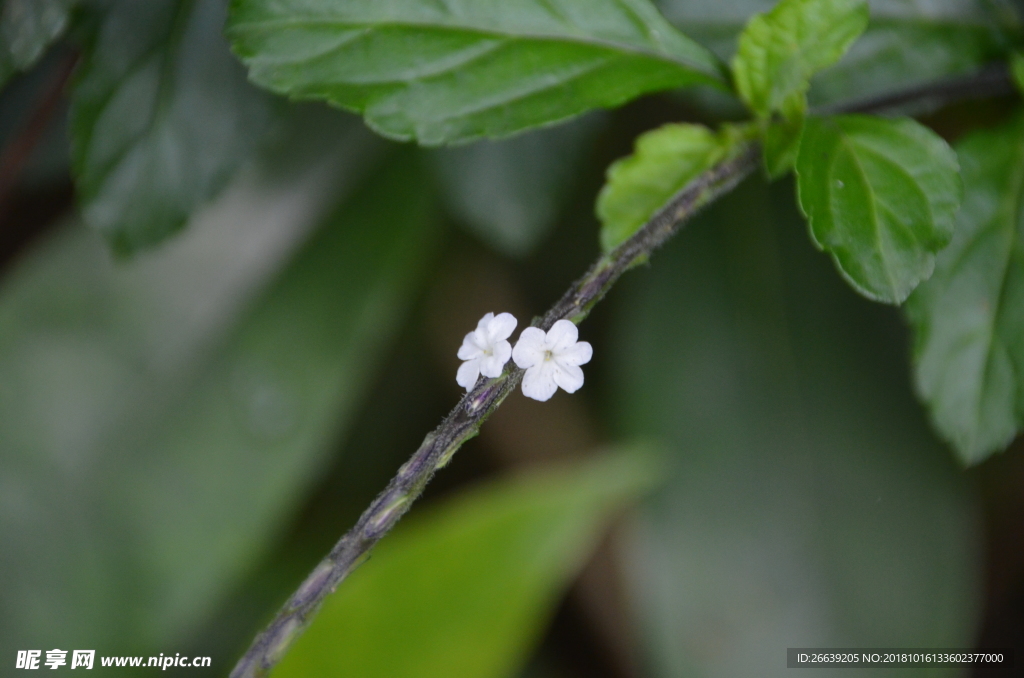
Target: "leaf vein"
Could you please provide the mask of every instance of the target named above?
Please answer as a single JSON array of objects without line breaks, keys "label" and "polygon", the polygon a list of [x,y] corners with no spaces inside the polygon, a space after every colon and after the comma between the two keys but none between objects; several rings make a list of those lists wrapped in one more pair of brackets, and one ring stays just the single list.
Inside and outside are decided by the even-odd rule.
[{"label": "leaf vein", "polygon": [[[896,297],[897,288],[890,269],[890,256],[882,241],[876,193],[856,152],[845,133],[841,132],[839,136],[839,142],[846,150],[852,159],[854,165],[857,170],[866,189],[866,194],[872,218],[871,222],[872,232],[877,250],[881,259],[883,273],[889,285],[892,296]],[[829,180],[830,194],[832,182]]]},{"label": "leaf vein", "polygon": [[662,50],[660,43],[644,48],[638,45],[598,38],[591,35],[500,31],[467,26],[453,26],[414,22],[395,21],[364,23],[337,19],[331,20],[309,17],[296,16],[286,18],[240,23],[232,26],[231,33],[235,38],[248,31],[262,32],[278,30],[282,28],[327,27],[342,29],[364,29],[403,28],[438,32],[473,33],[483,36],[510,41],[567,42],[595,47],[610,51],[639,55],[694,70],[707,76],[706,70],[683,58]]},{"label": "leaf vein", "polygon": [[585,76],[607,65],[611,58],[605,57],[577,69],[566,77],[557,80],[548,79],[538,85],[526,87],[508,94],[501,93],[497,96],[485,99],[477,104],[457,110],[446,116],[433,120],[436,122],[467,117],[483,111],[517,101],[547,90],[563,86],[567,83]]}]

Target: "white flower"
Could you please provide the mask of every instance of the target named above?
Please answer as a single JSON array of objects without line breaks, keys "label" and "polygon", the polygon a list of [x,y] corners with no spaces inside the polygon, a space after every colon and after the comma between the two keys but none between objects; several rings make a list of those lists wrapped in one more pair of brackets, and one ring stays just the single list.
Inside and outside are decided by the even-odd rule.
[{"label": "white flower", "polygon": [[517,366],[526,370],[522,383],[523,394],[538,401],[548,401],[559,387],[570,393],[577,391],[584,384],[584,374],[579,366],[590,361],[593,353],[591,345],[587,342],[578,342],[578,329],[570,320],[557,320],[547,333],[536,327],[525,328],[511,354]]},{"label": "white flower", "polygon": [[487,313],[479,322],[476,330],[467,334],[458,352],[458,358],[465,361],[460,367],[457,373],[457,383],[468,390],[472,388],[481,374],[487,377],[499,377],[512,352],[512,346],[507,340],[517,326],[517,319],[509,313],[502,313],[496,316],[492,313]]}]

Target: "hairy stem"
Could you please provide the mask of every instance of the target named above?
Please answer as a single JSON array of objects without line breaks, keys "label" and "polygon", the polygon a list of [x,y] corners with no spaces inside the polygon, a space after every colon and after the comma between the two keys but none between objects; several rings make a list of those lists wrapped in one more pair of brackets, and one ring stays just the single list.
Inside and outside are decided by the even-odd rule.
[{"label": "hairy stem", "polygon": [[[365,559],[371,549],[397,522],[416,499],[437,470],[446,465],[463,442],[476,435],[485,420],[519,384],[524,372],[511,362],[502,375],[492,379],[481,378],[422,444],[357,521],[293,594],[264,631],[259,634],[231,673],[231,678],[255,678],[266,676],[312,619],[325,598]],[[759,144],[749,141],[728,158],[688,183],[635,234],[611,252],[600,257],[535,325],[547,331],[560,318],[579,323],[627,269],[644,261],[679,230],[683,224],[704,207],[731,190],[758,167],[761,154]],[[946,102],[1012,90],[1007,72],[988,69],[971,78],[946,80],[874,100],[836,107],[833,112],[883,110],[893,105],[922,100]]]}]

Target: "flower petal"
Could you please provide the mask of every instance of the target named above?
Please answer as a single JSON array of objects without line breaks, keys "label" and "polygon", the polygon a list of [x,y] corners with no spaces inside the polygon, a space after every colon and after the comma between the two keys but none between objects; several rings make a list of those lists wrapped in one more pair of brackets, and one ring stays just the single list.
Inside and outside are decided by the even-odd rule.
[{"label": "flower petal", "polygon": [[501,360],[503,363],[508,361],[511,357],[512,353],[512,345],[506,340],[502,340],[495,344],[493,355]]},{"label": "flower petal", "polygon": [[456,380],[459,385],[470,391],[480,375],[480,359],[473,359],[465,362],[458,368]]},{"label": "flower petal", "polygon": [[481,359],[480,371],[483,376],[491,378],[499,376],[502,372],[505,364],[494,358],[494,356],[489,356]]},{"label": "flower petal", "polygon": [[522,387],[523,394],[528,397],[542,402],[550,399],[558,388],[553,378],[554,366],[552,362],[542,363],[526,370],[523,378]]},{"label": "flower petal", "polygon": [[547,334],[547,339],[548,347],[556,354],[577,342],[578,338],[578,328],[569,320],[562,319],[555,322],[551,329]]},{"label": "flower petal", "polygon": [[527,369],[543,361],[546,348],[545,333],[537,327],[528,327],[522,332],[518,341],[512,351],[512,358],[520,368]]},{"label": "flower petal", "polygon": [[588,363],[591,359],[593,354],[593,349],[589,342],[581,341],[555,354],[555,358],[557,362],[563,365],[580,365]]},{"label": "flower petal", "polygon": [[478,323],[477,328],[476,328],[478,332],[484,333],[487,327],[494,317],[494,314],[489,312],[482,317]]},{"label": "flower petal", "polygon": [[511,344],[507,341],[502,340],[495,344],[493,352],[491,356],[487,356],[482,359],[481,373],[487,377],[497,377],[501,374],[512,353],[512,349]]},{"label": "flower petal", "polygon": [[470,332],[465,336],[462,344],[457,353],[458,358],[462,360],[469,360],[479,357],[482,351],[481,350],[474,340],[475,338],[475,332]]},{"label": "flower petal", "polygon": [[508,339],[511,335],[517,325],[517,320],[511,313],[501,313],[488,322],[487,328],[488,336],[492,342]]},{"label": "flower petal", "polygon": [[584,384],[584,376],[581,368],[574,365],[556,365],[556,369],[553,370],[553,381],[561,388],[569,393],[573,393],[579,389]]},{"label": "flower petal", "polygon": [[486,329],[477,329],[473,332],[475,344],[480,347],[481,351],[485,353],[489,353],[494,345]]},{"label": "flower petal", "polygon": [[506,341],[501,341],[496,346],[493,355],[485,357],[481,360],[481,366],[480,370],[483,375],[487,377],[498,377],[502,372],[511,354],[511,345]]}]

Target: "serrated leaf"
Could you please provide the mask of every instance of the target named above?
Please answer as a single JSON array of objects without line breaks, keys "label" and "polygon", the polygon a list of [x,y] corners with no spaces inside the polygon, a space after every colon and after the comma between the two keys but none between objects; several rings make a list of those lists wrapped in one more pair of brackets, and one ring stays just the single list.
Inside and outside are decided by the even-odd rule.
[{"label": "serrated leaf", "polygon": [[118,254],[126,254],[156,244],[180,229],[194,209],[216,194],[254,148],[269,119],[266,96],[245,81],[244,70],[235,62],[221,33],[227,0],[148,0],[144,2],[123,1],[112,3],[103,16],[96,41],[86,56],[72,95],[71,130],[73,167],[83,215],[87,223],[104,234]]},{"label": "serrated leaf", "polygon": [[[904,87],[950,76],[968,73],[1005,55],[1005,41],[993,23],[985,3],[974,0],[931,0],[925,3],[902,0],[870,0],[870,21],[867,29],[839,62],[813,77],[808,97],[812,105],[826,104],[848,99],[874,96]],[[658,5],[672,23],[724,59],[730,59],[735,51],[737,37],[751,13],[769,11],[776,0],[742,0],[709,3],[702,0],[659,0]],[[912,105],[907,110],[927,109],[921,105]]]},{"label": "serrated leaf", "polygon": [[843,276],[860,293],[876,301],[897,304],[905,300],[913,289],[932,274],[935,256],[952,238],[954,217],[963,194],[956,154],[941,138],[912,119],[885,119],[857,114],[827,118],[811,118],[806,122],[796,166],[799,205],[808,219],[813,240],[819,248],[830,253]]},{"label": "serrated leaf", "polygon": [[649,487],[652,477],[648,459],[617,455],[564,469],[548,470],[494,483],[466,492],[423,514],[413,516],[374,550],[373,558],[352,575],[324,605],[313,624],[275,670],[274,678],[349,675],[365,678],[503,678],[517,673],[567,585],[588,557],[611,514]]},{"label": "serrated leaf", "polygon": [[600,239],[603,250],[608,252],[629,238],[681,189],[700,174],[736,151],[745,138],[745,131],[732,126],[724,126],[718,134],[699,124],[669,124],[643,134],[637,138],[633,154],[612,164],[606,172],[606,182],[597,199],[596,212],[602,224]]},{"label": "serrated leaf", "polygon": [[868,25],[868,4],[862,0],[783,0],[769,12],[752,17],[739,39],[738,50],[732,61],[734,80],[737,90],[750,109],[764,119],[778,112],[791,121],[806,109],[805,97],[812,75],[837,61]]},{"label": "serrated leaf", "polygon": [[765,128],[762,142],[763,148],[763,164],[766,172],[771,179],[778,178],[793,169],[798,151],[804,123],[804,114],[795,114],[792,119],[783,119],[774,121]]},{"label": "serrated leaf", "polygon": [[[969,74],[1002,57],[1005,51],[998,33],[973,15],[960,20],[955,14],[937,19],[903,17],[874,20],[862,37],[855,42],[842,60],[813,78],[809,98],[813,106],[846,100],[867,98],[949,77]],[[920,100],[908,103],[898,110],[904,114],[918,114],[934,109],[937,105],[932,101]]]},{"label": "serrated leaf", "polygon": [[721,65],[712,54],[674,29],[647,0],[593,0],[584,4],[571,0],[460,0],[454,3],[431,0],[394,0],[388,3],[359,0],[234,0],[227,30],[236,52],[249,67],[252,81],[290,97],[324,99],[336,105],[363,113],[369,125],[384,136],[431,145],[505,136],[521,130],[562,120],[593,108],[615,106],[647,92],[700,83],[723,84]]},{"label": "serrated leaf", "polygon": [[15,72],[27,70],[42,56],[48,46],[63,34],[67,27],[71,8],[78,0],[5,0],[0,6],[0,88]]},{"label": "serrated leaf", "polygon": [[556,222],[587,157],[596,134],[606,125],[607,116],[593,113],[561,125],[530,131],[511,138],[436,150],[432,154],[439,182],[448,207],[461,225],[499,252],[512,257],[522,257],[531,253]]},{"label": "serrated leaf", "polygon": [[[901,0],[869,0],[870,18],[868,29],[837,64],[815,77],[811,93],[812,103],[822,103],[852,96],[868,96],[899,87],[902,83],[927,81],[956,73],[967,72],[1005,54],[1005,44],[993,22],[985,3],[974,0],[934,0],[924,3]],[[740,0],[733,2],[706,3],[702,0],[658,0],[657,5],[672,23],[726,61],[735,54],[737,39],[751,13],[769,11],[777,0]]]},{"label": "serrated leaf", "polygon": [[937,430],[953,445],[965,463],[976,463],[1007,446],[1024,424],[1024,286],[1024,114],[1020,113],[999,128],[974,133],[957,144],[966,189],[952,244],[937,257],[935,274],[910,297],[906,308],[916,331],[915,376],[919,393],[929,407]]}]

